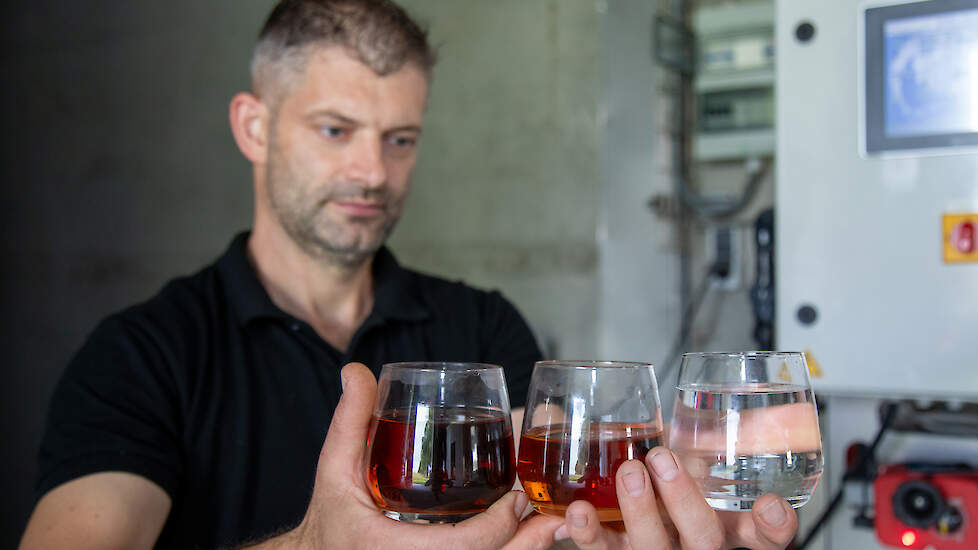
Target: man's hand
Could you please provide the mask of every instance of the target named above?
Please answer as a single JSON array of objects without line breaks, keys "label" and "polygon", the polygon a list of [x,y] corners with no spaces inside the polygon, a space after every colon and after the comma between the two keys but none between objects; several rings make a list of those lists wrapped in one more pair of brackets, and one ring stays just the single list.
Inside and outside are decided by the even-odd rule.
[{"label": "man's hand", "polygon": [[[635,459],[622,464],[616,475],[617,496],[624,520],[625,532],[619,532],[600,526],[594,506],[584,501],[573,502],[566,511],[565,523],[555,534],[557,539],[569,537],[583,550],[680,548],[686,550],[708,550],[745,547],[755,550],[784,549],[797,531],[797,516],[785,499],[769,494],[757,500],[751,512],[716,512],[708,505],[692,477],[678,465],[673,454],[665,447],[657,447],[647,454],[645,464]],[[656,496],[664,509],[660,511]]]},{"label": "man's hand", "polygon": [[481,514],[454,525],[420,525],[398,522],[387,518],[375,504],[367,487],[364,472],[366,445],[377,388],[373,374],[363,364],[351,363],[342,370],[344,392],[335,412],[320,455],[313,494],[305,517],[296,529],[278,538],[267,541],[256,548],[329,549],[365,549],[397,547],[405,549],[438,548],[481,549],[546,549],[552,544],[554,531],[562,524],[559,518],[537,516],[521,523],[520,519],[529,500],[523,492],[510,492]]}]

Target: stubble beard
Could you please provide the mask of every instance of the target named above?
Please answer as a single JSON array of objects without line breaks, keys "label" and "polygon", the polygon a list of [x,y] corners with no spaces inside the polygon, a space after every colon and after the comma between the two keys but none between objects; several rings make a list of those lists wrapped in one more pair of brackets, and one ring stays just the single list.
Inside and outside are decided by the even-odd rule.
[{"label": "stubble beard", "polygon": [[[392,232],[400,216],[404,198],[393,198],[386,186],[375,189],[365,189],[361,184],[345,181],[332,182],[323,186],[316,186],[309,178],[293,169],[272,142],[270,142],[268,163],[266,167],[266,192],[268,201],[278,222],[293,242],[309,257],[328,264],[350,270],[357,268],[374,256]],[[335,221],[327,215],[326,208],[329,202],[345,199],[369,200],[383,205],[383,222],[378,228],[368,233]],[[367,226],[374,220],[352,219],[348,225]]]}]

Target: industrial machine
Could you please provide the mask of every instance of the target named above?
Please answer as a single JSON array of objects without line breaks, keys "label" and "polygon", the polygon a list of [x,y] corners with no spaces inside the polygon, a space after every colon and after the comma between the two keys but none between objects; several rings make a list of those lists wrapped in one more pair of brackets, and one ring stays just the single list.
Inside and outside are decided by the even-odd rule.
[{"label": "industrial machine", "polygon": [[829,549],[922,548],[938,549],[978,548],[978,339],[978,49],[978,0],[866,3],[855,0],[778,0],[776,4],[776,110],[775,331],[777,348],[808,351],[816,393],[823,407],[823,432],[827,469],[823,481],[823,507],[835,500],[840,508],[808,547]]},{"label": "industrial machine", "polygon": [[978,548],[978,529],[974,528],[978,521],[978,473],[967,465],[921,464],[886,466],[877,475],[874,488],[875,506],[875,531],[880,542],[893,547],[920,548],[928,547],[964,550]]}]

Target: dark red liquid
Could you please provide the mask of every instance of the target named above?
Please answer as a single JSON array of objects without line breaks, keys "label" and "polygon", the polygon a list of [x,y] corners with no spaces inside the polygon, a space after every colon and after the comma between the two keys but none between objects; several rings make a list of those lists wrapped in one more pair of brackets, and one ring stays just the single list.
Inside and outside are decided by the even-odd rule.
[{"label": "dark red liquid", "polygon": [[375,502],[385,510],[402,513],[451,514],[479,513],[512,489],[515,479],[513,436],[506,416],[496,410],[449,409],[429,409],[427,420],[422,410],[410,422],[407,411],[387,411],[378,418],[373,432],[368,469],[368,479]]},{"label": "dark red liquid", "polygon": [[615,521],[621,519],[615,486],[615,475],[619,466],[629,459],[643,459],[649,450],[661,444],[661,429],[655,425],[606,422],[594,422],[584,427],[578,438],[572,437],[571,425],[566,424],[537,427],[522,435],[517,470],[524,488],[535,508],[542,513],[562,516],[567,506],[575,500],[587,500],[598,509],[600,521]]}]

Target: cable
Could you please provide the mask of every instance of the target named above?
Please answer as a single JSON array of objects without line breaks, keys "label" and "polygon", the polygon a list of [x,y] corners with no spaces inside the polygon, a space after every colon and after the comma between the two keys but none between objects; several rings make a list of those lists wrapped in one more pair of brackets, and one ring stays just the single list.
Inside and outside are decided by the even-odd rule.
[{"label": "cable", "polygon": [[740,196],[735,199],[709,199],[701,195],[683,182],[679,187],[679,196],[683,203],[690,208],[700,217],[718,222],[730,219],[740,213],[752,200],[756,194],[771,164],[770,159],[763,159],[752,158],[747,160],[746,165],[748,176],[743,190]]},{"label": "cable", "polygon": [[829,521],[841,502],[846,482],[857,472],[863,469],[870,458],[874,456],[884,434],[890,428],[898,407],[896,403],[887,403],[880,427],[874,438],[872,444],[861,453],[858,461],[844,473],[839,487],[831,501],[804,539],[795,549],[802,550],[807,547],[825,524]]},{"label": "cable", "polygon": [[669,355],[664,363],[661,375],[657,375],[658,380],[663,384],[675,367],[676,362],[686,347],[696,317],[704,302],[704,298],[708,292],[713,275],[717,274],[720,267],[718,263],[714,263],[709,268],[688,302],[681,318],[679,330]]}]

